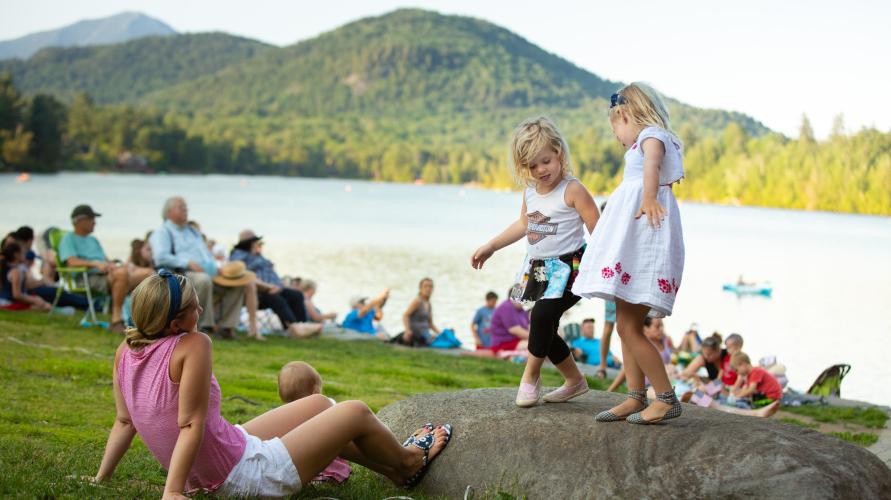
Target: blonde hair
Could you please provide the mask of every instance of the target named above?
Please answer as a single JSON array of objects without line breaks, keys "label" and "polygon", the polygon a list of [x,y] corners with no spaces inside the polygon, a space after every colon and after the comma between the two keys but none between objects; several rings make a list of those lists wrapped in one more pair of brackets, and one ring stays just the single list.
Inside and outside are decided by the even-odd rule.
[{"label": "blonde hair", "polygon": [[304,291],[316,290],[317,289],[317,285],[315,281],[308,279],[304,280],[302,280],[300,288]]},{"label": "blonde hair", "polygon": [[731,355],[730,362],[730,366],[735,369],[739,367],[739,366],[743,364],[747,364],[751,365],[751,361],[748,355],[741,351],[739,351]]},{"label": "blonde hair", "polygon": [[547,148],[552,149],[557,155],[561,165],[561,177],[571,175],[571,166],[569,146],[551,119],[545,116],[540,116],[535,118],[528,119],[521,122],[513,132],[510,150],[510,157],[513,168],[513,173],[518,182],[530,186],[534,186],[534,180],[529,171],[529,166],[531,162],[539,153]]},{"label": "blonde hair", "polygon": [[[166,278],[155,274],[143,280],[132,292],[132,316],[135,326],[126,330],[126,343],[131,348],[136,348],[148,345],[164,337],[177,333],[170,331],[167,319],[170,302],[170,292]],[[198,305],[198,298],[195,288],[186,276],[176,275],[182,291],[180,307],[174,319],[182,321],[186,315]]]},{"label": "blonde hair", "polygon": [[610,122],[616,120],[620,112],[630,121],[634,124],[642,127],[655,126],[670,132],[670,122],[668,110],[660,94],[648,84],[641,82],[634,82],[619,90],[617,94],[621,97],[622,103],[610,108],[609,113]]},{"label": "blonde hair", "polygon": [[283,402],[290,402],[321,392],[322,381],[320,376],[316,370],[310,365],[304,362],[298,361],[294,361],[286,364],[281,370],[278,376],[278,389],[280,397]]}]

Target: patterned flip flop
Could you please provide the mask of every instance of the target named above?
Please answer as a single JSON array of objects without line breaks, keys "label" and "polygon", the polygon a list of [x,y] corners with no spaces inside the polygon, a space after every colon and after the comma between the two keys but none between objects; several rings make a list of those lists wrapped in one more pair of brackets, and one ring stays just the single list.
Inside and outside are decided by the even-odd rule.
[{"label": "patterned flip flop", "polygon": [[430,451],[435,443],[435,438],[433,432],[426,434],[422,437],[414,440],[411,444],[419,449],[423,450],[423,463],[421,468],[410,478],[403,484],[403,488],[410,489],[418,485],[423,478],[433,460],[443,452],[451,439],[452,429],[451,424],[444,424],[438,427],[446,431],[445,441],[443,445],[443,449],[435,456],[431,459],[429,456]]},{"label": "patterned flip flop", "polygon": [[[420,435],[418,431],[408,437],[401,446],[406,447],[413,443],[418,437]],[[421,428],[429,433],[434,427],[431,421],[427,423]]]}]

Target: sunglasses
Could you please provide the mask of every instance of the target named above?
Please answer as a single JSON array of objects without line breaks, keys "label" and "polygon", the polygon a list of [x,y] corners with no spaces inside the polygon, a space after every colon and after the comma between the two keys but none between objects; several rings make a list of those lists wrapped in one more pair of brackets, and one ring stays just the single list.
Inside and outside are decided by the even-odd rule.
[{"label": "sunglasses", "polygon": [[610,110],[618,105],[622,105],[627,103],[626,99],[622,95],[618,93],[613,93],[610,98]]}]

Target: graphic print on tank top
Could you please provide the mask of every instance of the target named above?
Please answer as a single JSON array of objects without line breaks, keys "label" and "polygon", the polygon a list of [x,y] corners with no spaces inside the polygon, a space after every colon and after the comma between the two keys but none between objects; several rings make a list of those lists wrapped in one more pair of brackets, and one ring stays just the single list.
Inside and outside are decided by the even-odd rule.
[{"label": "graphic print on tank top", "polygon": [[546,216],[539,211],[527,214],[528,221],[527,230],[527,238],[530,245],[534,245],[538,243],[548,236],[557,234],[558,224],[549,222],[551,218]]}]

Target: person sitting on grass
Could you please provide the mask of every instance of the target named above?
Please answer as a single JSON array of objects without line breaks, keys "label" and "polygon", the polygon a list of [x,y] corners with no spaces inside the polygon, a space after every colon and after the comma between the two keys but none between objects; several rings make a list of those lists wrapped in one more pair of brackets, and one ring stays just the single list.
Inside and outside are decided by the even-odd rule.
[{"label": "person sitting on grass", "polygon": [[279,319],[282,325],[292,337],[302,338],[311,336],[321,331],[321,325],[307,322],[307,312],[305,306],[305,299],[303,293],[299,290],[286,287],[274,268],[274,264],[262,255],[263,242],[261,237],[255,235],[251,229],[245,229],[239,235],[239,241],[233,249],[229,257],[230,261],[243,261],[248,270],[256,274],[255,282],[259,309],[271,308]]},{"label": "person sitting on grass", "polygon": [[[10,241],[5,244],[0,252],[3,256],[0,260],[0,298],[11,303],[9,309],[34,309],[40,311],[50,311],[57,292],[56,287],[48,286],[33,278],[28,269],[25,250],[17,241]],[[57,306],[62,307],[73,307],[84,310],[89,306],[86,297],[62,291]]]},{"label": "person sitting on grass", "polygon": [[74,230],[64,235],[58,245],[59,260],[69,267],[88,267],[88,285],[93,290],[111,294],[112,301],[110,331],[124,333],[125,327],[122,318],[122,306],[126,295],[152,272],[148,271],[130,273],[127,267],[108,260],[100,243],[93,235],[97,219],[101,214],[97,213],[88,205],[77,205],[70,214]]},{"label": "person sitting on grass", "polygon": [[[321,377],[315,369],[307,363],[299,361],[294,361],[286,364],[280,371],[278,377],[278,387],[279,395],[283,403],[288,403],[317,394],[321,394],[323,383]],[[314,478],[313,482],[331,482],[342,483],[348,479],[352,471],[348,462],[337,456],[327,467]],[[333,404],[337,404],[334,400],[329,398]]]},{"label": "person sitting on grass", "polygon": [[375,298],[370,300],[365,297],[357,296],[353,297],[350,301],[350,305],[351,309],[344,319],[342,325],[343,328],[362,333],[373,335],[382,340],[389,340],[388,335],[373,323],[379,321],[383,316],[382,310],[389,296],[389,289],[385,289]]},{"label": "person sitting on grass", "polygon": [[750,358],[744,352],[738,351],[731,356],[730,363],[742,382],[738,387],[733,389],[729,396],[720,396],[717,401],[712,401],[708,406],[723,412],[746,416],[765,417],[770,417],[779,410],[783,394],[781,385],[771,374],[761,367],[753,367]]},{"label": "person sitting on grass", "polygon": [[697,323],[692,323],[684,335],[678,347],[678,352],[693,354],[697,353],[700,351],[702,340],[699,334],[699,327]]},{"label": "person sitting on grass", "polygon": [[452,426],[421,427],[402,444],[363,401],[349,401],[333,405],[329,399],[317,393],[269,411],[241,425],[233,425],[220,415],[221,391],[212,367],[213,345],[209,337],[197,330],[202,308],[191,280],[165,270],[144,280],[133,293],[133,319],[136,327],[127,330],[127,337],[116,350],[112,375],[116,414],[99,470],[93,481],[108,481],[137,433],[167,473],[163,499],[184,499],[187,491],[207,490],[228,497],[280,497],[295,494],[339,455],[388,477],[394,484],[413,487],[450,441]]},{"label": "person sitting on grass", "polygon": [[[576,360],[590,365],[599,366],[601,350],[601,341],[594,337],[595,321],[593,318],[585,318],[581,324],[581,337],[574,339],[571,344],[572,352]],[[612,354],[607,352],[607,366],[612,367],[616,365]],[[602,365],[598,372],[606,370]]]},{"label": "person sitting on grass", "polygon": [[726,386],[732,387],[736,383],[737,377],[730,366],[730,354],[727,349],[721,349],[721,336],[716,333],[702,341],[701,352],[677,377],[681,380],[690,381],[695,388],[703,384],[697,374],[700,368],[706,367],[708,381],[719,380]]},{"label": "person sitting on grass", "polygon": [[404,332],[398,339],[399,343],[413,347],[429,345],[441,331],[433,322],[432,306],[430,302],[434,288],[433,279],[424,277],[419,283],[419,293],[409,304],[402,317]]},{"label": "person sitting on grass", "polygon": [[317,285],[315,281],[308,279],[301,281],[301,290],[305,298],[304,302],[308,319],[310,321],[317,323],[323,323],[327,321],[332,321],[336,319],[337,313],[332,312],[328,313],[322,313],[320,309],[313,303],[313,298],[317,290]]},{"label": "person sitting on grass", "polygon": [[490,326],[492,341],[491,351],[496,357],[503,351],[525,350],[529,336],[530,319],[529,312],[525,310],[522,303],[511,299],[509,292],[507,298],[495,309]]},{"label": "person sitting on grass", "polygon": [[498,299],[498,295],[494,291],[490,291],[485,296],[485,305],[479,308],[475,313],[471,323],[471,332],[474,338],[475,344],[477,349],[483,349],[491,347],[491,336],[490,327],[492,315]]}]

